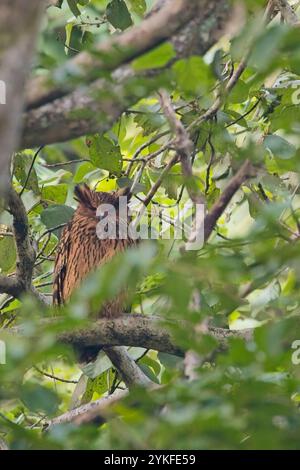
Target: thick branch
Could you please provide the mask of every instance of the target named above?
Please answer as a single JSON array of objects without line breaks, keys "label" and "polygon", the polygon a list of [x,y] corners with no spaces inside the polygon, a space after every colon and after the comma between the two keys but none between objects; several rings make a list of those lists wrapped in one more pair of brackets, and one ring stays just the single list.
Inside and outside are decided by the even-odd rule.
[{"label": "thick branch", "polygon": [[[183,351],[175,344],[171,334],[161,323],[162,319],[154,316],[136,315],[125,314],[118,319],[101,319],[92,324],[89,328],[77,330],[60,335],[58,339],[62,342],[81,349],[98,346],[132,346],[141,347],[180,356],[183,356]],[[222,344],[226,344],[229,337],[243,337],[248,338],[249,332],[240,332],[219,328],[209,328],[208,332]],[[174,323],[176,321],[164,321],[166,325]]]},{"label": "thick branch", "polygon": [[122,379],[128,388],[139,385],[142,386],[147,386],[152,383],[142,371],[132,358],[129,355],[125,347],[107,347],[103,349],[115,367],[118,371]]},{"label": "thick branch", "polygon": [[[66,63],[66,70],[76,70],[76,77],[80,76],[86,84],[98,75],[101,70],[113,70],[146,52],[173,36],[176,32],[194,18],[201,21],[214,12],[215,23],[217,28],[227,14],[229,9],[227,0],[220,3],[222,7],[215,5],[220,2],[208,0],[166,0],[138,25],[134,26],[120,34],[116,34],[96,46],[93,54],[85,51],[80,53]],[[52,81],[49,76],[35,77],[28,85],[27,92],[27,102],[28,108],[35,107],[61,96],[66,93],[67,89],[51,84]],[[183,44],[180,37],[175,36],[173,41],[175,49],[179,56],[182,55]]]},{"label": "thick branch", "polygon": [[21,198],[10,185],[7,195],[7,203],[9,211],[13,217],[13,231],[17,254],[16,270],[15,275],[10,277],[0,276],[0,292],[9,294],[19,299],[23,292],[28,291],[34,292],[32,285],[32,276],[36,255],[30,239],[28,221],[26,210]]},{"label": "thick branch", "polygon": [[1,275],[0,276],[0,294],[5,293],[16,298],[19,296],[19,290],[17,281],[14,275],[9,277]]},{"label": "thick branch", "polygon": [[[69,140],[89,133],[104,132],[109,128],[128,107],[134,104],[142,97],[152,92],[156,85],[151,75],[143,77],[144,85],[143,90],[138,86],[139,93],[138,97],[132,90],[138,89],[134,85],[135,80],[139,79],[138,75],[132,70],[127,68],[116,70],[112,79],[99,79],[87,88],[77,90],[64,97],[27,112],[25,116],[25,123],[22,144],[23,149]],[[209,3],[209,7],[200,11],[197,18],[187,25],[177,39],[177,47],[180,52],[179,56],[185,56],[198,52],[202,54],[206,52],[218,38],[227,18],[229,9],[228,2],[224,0],[223,2],[204,2]]]},{"label": "thick branch", "polygon": [[13,230],[17,252],[17,257],[16,276],[19,283],[22,287],[22,291],[30,289],[34,263],[36,255],[29,236],[29,231],[27,213],[24,205],[20,197],[15,190],[11,187],[8,193],[8,204],[10,213],[13,215]]},{"label": "thick branch", "polygon": [[131,81],[125,79],[121,84],[117,84],[110,80],[101,79],[93,83],[89,88],[83,91],[81,88],[62,98],[33,110],[26,113],[25,118],[23,137],[21,145],[25,149],[67,140],[91,133],[100,132],[104,132],[110,128],[112,124],[122,113],[132,101],[131,92],[127,90],[127,86]]},{"label": "thick branch", "polygon": [[[137,341],[136,329],[143,328],[143,334],[139,337],[143,341],[133,344],[155,349],[150,342],[153,334],[159,339],[155,340],[156,345],[160,342],[161,351],[172,353],[177,349],[174,346],[170,349],[163,347],[163,341],[167,340],[171,345],[171,337],[166,331],[162,333],[162,329],[157,322],[158,318],[136,315],[128,316],[113,320],[99,320],[89,333],[86,330],[80,334],[73,332],[59,339],[71,343],[74,339],[76,344],[83,341],[83,345],[97,345],[100,335],[102,342],[104,339],[101,325],[104,326],[105,322],[110,324],[108,334],[112,341],[127,342],[133,345],[128,336],[129,333],[128,328],[130,324],[132,328],[131,335]],[[113,395],[101,398],[97,400],[81,406],[62,415],[55,418],[47,423],[47,428],[64,423],[73,423],[79,425],[99,420],[105,420],[108,412],[113,405],[128,395],[128,390],[116,391]],[[253,330],[235,331],[219,328],[210,327],[202,333],[212,335],[219,342],[221,350],[226,346],[229,338],[233,337],[237,337],[249,340],[252,338]],[[153,388],[154,390],[160,386],[149,382],[142,384]],[[135,384],[140,383],[136,380]],[[125,331],[122,327],[125,326]],[[73,335],[73,340],[70,336]]]},{"label": "thick branch", "polygon": [[0,155],[0,192],[4,192],[8,188],[9,180],[9,170],[11,155],[18,146],[20,136],[22,112],[24,97],[24,84],[31,62],[33,47],[42,10],[43,10],[44,2],[40,0],[28,0],[24,9],[24,0],[1,0],[0,5],[0,29],[1,33],[0,54],[0,140],[1,144]]},{"label": "thick branch", "polygon": [[[66,344],[82,348],[94,346],[123,345],[143,347],[147,349],[156,349],[160,351],[176,355],[182,356],[183,352],[174,344],[171,334],[163,327],[159,318],[154,316],[134,315],[124,315],[119,318],[111,320],[105,319],[101,319],[94,323],[90,328],[82,330],[76,330],[59,336],[58,340]],[[116,391],[113,395],[101,398],[97,400],[81,406],[62,415],[55,418],[47,423],[47,429],[55,425],[72,422],[77,425],[94,421],[96,419],[106,419],[108,410],[117,402],[128,395],[128,390]],[[115,366],[117,363],[117,368],[122,367],[121,373],[123,378],[129,386],[134,385],[150,386],[154,389],[159,386],[148,380],[144,381],[144,377],[140,375],[136,377],[136,370],[127,369],[127,365],[121,361],[118,352],[122,348],[105,348],[106,353],[110,350],[110,357]],[[201,333],[210,335],[216,339],[222,349],[226,347],[229,339],[233,337],[243,338],[247,341],[251,339],[253,334],[253,330],[233,331],[226,329],[209,327]],[[18,326],[6,331],[18,335],[22,334],[22,327]],[[174,323],[175,321],[168,321],[164,320],[164,323]],[[124,377],[124,372],[130,375]],[[202,331],[198,331],[199,336]]]}]

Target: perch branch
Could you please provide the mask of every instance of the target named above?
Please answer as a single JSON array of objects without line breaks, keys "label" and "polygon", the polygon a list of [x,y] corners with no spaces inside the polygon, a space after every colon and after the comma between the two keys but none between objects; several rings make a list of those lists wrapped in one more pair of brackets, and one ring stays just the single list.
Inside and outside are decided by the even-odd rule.
[{"label": "perch branch", "polygon": [[[141,347],[147,349],[151,349],[181,357],[184,353],[182,349],[176,344],[169,330],[170,327],[178,325],[178,320],[163,319],[153,315],[149,316],[137,314],[124,314],[116,319],[99,319],[86,328],[81,328],[58,334],[57,341],[75,348],[81,350],[88,348],[119,346]],[[226,347],[229,339],[238,337],[248,340],[252,337],[252,330],[235,331],[224,328],[213,327],[209,326],[205,332],[199,331],[199,339],[203,333],[210,335],[218,341],[220,345]],[[23,325],[19,325],[5,330],[5,335],[9,335],[20,336],[24,335]],[[42,324],[49,325],[48,321]]]},{"label": "perch branch", "polygon": [[[162,326],[162,320],[155,316],[149,316],[133,314],[125,314],[117,319],[99,319],[88,328],[76,330],[59,335],[59,340],[65,344],[69,344],[75,347],[80,348],[99,346],[133,346],[156,350],[175,355],[182,356],[183,352],[174,342],[172,335],[167,328],[168,325],[176,324],[176,321],[163,320],[166,327]],[[230,337],[243,337],[248,340],[250,332],[243,332],[233,331],[226,329],[209,327],[207,334],[212,335],[216,340],[222,344],[226,344]]]}]

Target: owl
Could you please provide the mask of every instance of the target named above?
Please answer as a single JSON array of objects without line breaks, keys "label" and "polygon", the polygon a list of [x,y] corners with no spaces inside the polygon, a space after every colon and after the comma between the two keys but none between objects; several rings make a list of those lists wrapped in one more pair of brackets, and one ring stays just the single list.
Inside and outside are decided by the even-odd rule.
[{"label": "owl", "polygon": [[[128,187],[112,193],[98,192],[92,190],[85,184],[75,186],[74,195],[78,205],[71,220],[64,229],[58,246],[54,270],[53,299],[54,306],[64,304],[86,276],[97,267],[103,265],[109,261],[117,254],[136,244],[135,240],[128,235],[128,230],[123,230],[128,227],[129,219],[127,212],[120,211],[120,197],[123,196],[122,202],[128,202],[130,197],[130,191]],[[105,303],[99,312],[99,316],[109,318],[119,317],[124,309],[126,296],[123,292],[111,301]]]}]

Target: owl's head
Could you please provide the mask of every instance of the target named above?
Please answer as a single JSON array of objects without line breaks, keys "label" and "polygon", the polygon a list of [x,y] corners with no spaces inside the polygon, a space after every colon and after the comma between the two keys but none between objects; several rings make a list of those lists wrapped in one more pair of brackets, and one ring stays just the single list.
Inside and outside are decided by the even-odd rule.
[{"label": "owl's head", "polygon": [[[129,187],[122,188],[116,191],[110,192],[98,192],[90,189],[88,185],[84,183],[76,186],[74,190],[74,199],[79,202],[77,209],[77,213],[82,216],[91,217],[101,216],[102,212],[105,212],[105,208],[110,205],[115,208],[117,215],[119,210],[120,198],[122,196],[126,198],[125,201],[127,205],[132,195]],[[104,208],[101,212],[101,206]]]}]

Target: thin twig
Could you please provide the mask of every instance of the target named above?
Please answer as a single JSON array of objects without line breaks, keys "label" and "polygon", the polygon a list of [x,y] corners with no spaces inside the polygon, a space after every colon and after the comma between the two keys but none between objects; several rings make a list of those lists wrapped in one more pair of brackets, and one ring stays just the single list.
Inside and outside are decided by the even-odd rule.
[{"label": "thin twig", "polygon": [[166,176],[169,172],[172,167],[177,163],[178,159],[177,155],[170,160],[150,190],[143,201],[144,207],[148,206],[154,196],[161,185]]},{"label": "thin twig", "polygon": [[45,164],[47,163],[42,164],[43,167],[50,168],[54,168],[62,166],[70,165],[71,164],[75,164],[83,162],[90,162],[90,160],[88,159],[83,158],[81,159],[71,160],[64,162],[59,162],[51,164]]},{"label": "thin twig", "polygon": [[35,153],[30,166],[25,182],[23,187],[19,194],[20,198],[21,197],[23,193],[26,188],[27,185],[32,171],[37,157],[42,149],[46,146],[43,145],[38,148],[38,149]]},{"label": "thin twig", "polygon": [[36,366],[34,366],[34,369],[41,374],[47,377],[64,383],[72,384],[76,384],[79,382],[75,380],[70,380],[55,376],[56,375],[50,374],[40,369]]}]

